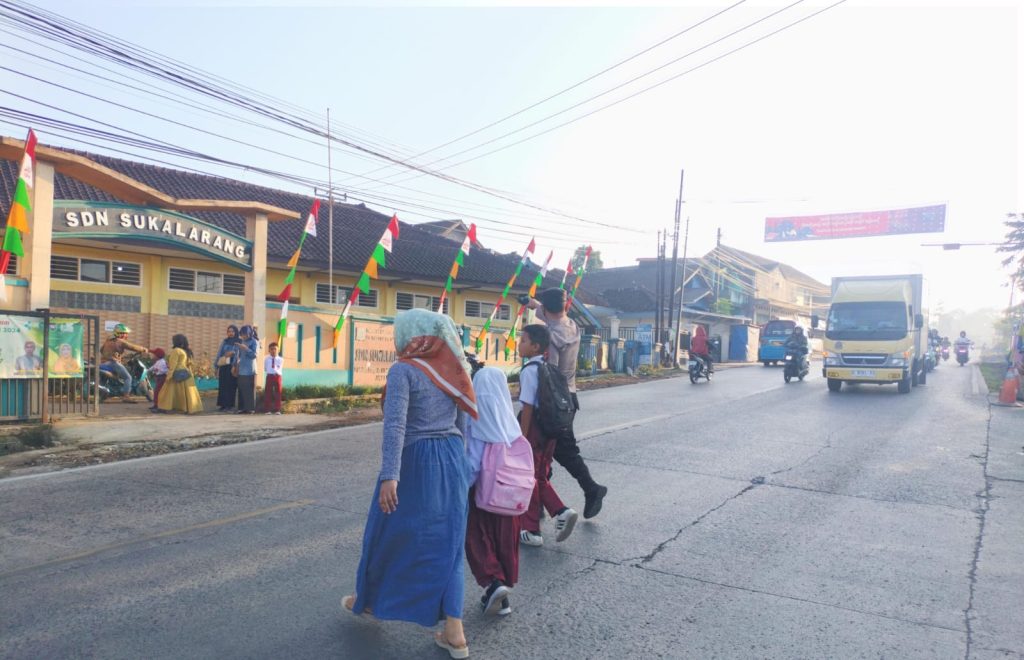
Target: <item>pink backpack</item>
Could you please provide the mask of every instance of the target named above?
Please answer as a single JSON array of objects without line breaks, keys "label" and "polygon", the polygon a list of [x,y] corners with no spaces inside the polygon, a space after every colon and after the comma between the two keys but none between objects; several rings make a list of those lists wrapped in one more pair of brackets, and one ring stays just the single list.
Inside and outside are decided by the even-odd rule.
[{"label": "pink backpack", "polygon": [[527,512],[535,485],[533,451],[527,439],[519,435],[509,446],[503,443],[487,443],[482,458],[481,467],[475,487],[475,501],[478,508],[501,515],[517,516]]}]

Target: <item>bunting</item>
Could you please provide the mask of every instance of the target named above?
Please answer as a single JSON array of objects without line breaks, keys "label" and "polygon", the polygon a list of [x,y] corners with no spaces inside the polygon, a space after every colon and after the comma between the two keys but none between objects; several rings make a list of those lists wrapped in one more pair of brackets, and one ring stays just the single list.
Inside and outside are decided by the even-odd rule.
[{"label": "bunting", "polygon": [[287,325],[288,303],[290,297],[298,263],[303,245],[307,236],[316,237],[316,224],[320,202],[319,198],[314,200],[296,250],[288,262],[290,270],[285,279],[284,287],[277,299],[282,305],[280,319],[278,325],[278,342],[283,354],[283,342],[286,335]]},{"label": "bunting", "polygon": [[469,255],[471,245],[477,242],[476,228],[476,224],[471,224],[464,240],[455,258],[441,295],[437,313],[443,313],[445,298],[452,290],[453,282],[458,275],[459,268],[464,265],[465,257]]},{"label": "bunting", "polygon": [[535,250],[535,241],[532,237],[530,242],[523,254],[521,259],[516,268],[514,273],[509,280],[494,306],[491,313],[476,340],[475,345],[475,349],[478,354],[483,349],[483,342],[490,328],[492,322],[494,318],[518,277],[520,275],[525,264],[529,261]]},{"label": "bunting", "polygon": [[18,178],[10,207],[0,255],[0,275],[6,274],[10,259],[10,255],[24,256],[21,234],[29,232],[28,216],[31,211],[31,196],[34,185],[35,157],[35,151],[37,140],[35,133],[30,128],[26,140]]},{"label": "bunting", "polygon": [[333,336],[333,346],[337,349],[342,330],[351,308],[361,293],[369,293],[371,279],[378,278],[378,267],[386,267],[386,254],[391,253],[394,239],[399,238],[399,224],[397,215],[393,215],[388,225],[374,249],[363,271],[351,293],[335,326]]},{"label": "bunting", "polygon": [[585,252],[583,261],[580,268],[575,275],[577,275],[573,286],[567,298],[565,311],[568,311],[572,304],[577,290],[586,271],[588,262],[592,251],[592,246],[588,245]]},{"label": "bunting", "polygon": [[[517,326],[523,317],[526,306],[520,305],[519,310],[507,337],[504,352],[507,361],[511,353],[515,349]],[[548,272],[553,255],[552,250],[534,279],[528,293],[530,298],[534,298],[538,288],[542,283],[544,278]]]},{"label": "bunting", "polygon": [[574,271],[572,262],[571,258],[563,274],[562,280],[559,286],[560,289],[564,290],[566,281],[569,276],[574,275]]}]

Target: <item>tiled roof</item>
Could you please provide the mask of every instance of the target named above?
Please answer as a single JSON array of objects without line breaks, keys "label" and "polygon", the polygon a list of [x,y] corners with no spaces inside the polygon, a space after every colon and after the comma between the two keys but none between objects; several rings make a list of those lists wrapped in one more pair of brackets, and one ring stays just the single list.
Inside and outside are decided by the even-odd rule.
[{"label": "tiled roof", "polygon": [[[304,217],[312,204],[312,197],[251,184],[226,178],[204,175],[85,152],[66,150],[83,156],[176,198],[245,201],[256,201],[295,211]],[[443,282],[465,234],[445,238],[432,231],[402,222],[400,226],[400,236],[380,273],[382,277],[403,277]],[[360,205],[345,204],[334,201],[334,269],[359,273],[390,220],[389,216]],[[472,251],[459,275],[457,285],[504,285],[515,268],[520,255],[499,253],[479,248]],[[291,257],[301,234],[304,220],[268,223],[268,259],[271,264],[283,264]],[[328,232],[326,207],[322,202],[317,235],[304,243],[300,268],[326,269],[328,265]],[[121,202],[108,193],[57,172],[54,183],[56,199]],[[17,163],[0,159],[0,213],[5,218],[17,178]],[[244,235],[245,220],[240,215],[226,212],[198,212],[194,216],[238,235]],[[560,281],[562,272],[551,270],[546,285]],[[529,280],[521,277],[522,290],[528,288]]]},{"label": "tiled roof", "polygon": [[[639,265],[603,269],[590,273],[583,280],[578,295],[586,303],[606,306],[622,312],[640,312],[654,310],[656,306],[657,274],[657,263],[653,260],[643,260]],[[688,276],[701,266],[692,259],[687,259],[686,269]],[[671,260],[663,264],[665,280],[671,279]],[[676,273],[676,290],[682,282],[682,269],[681,264]],[[700,290],[687,289],[687,299],[704,292]]]}]

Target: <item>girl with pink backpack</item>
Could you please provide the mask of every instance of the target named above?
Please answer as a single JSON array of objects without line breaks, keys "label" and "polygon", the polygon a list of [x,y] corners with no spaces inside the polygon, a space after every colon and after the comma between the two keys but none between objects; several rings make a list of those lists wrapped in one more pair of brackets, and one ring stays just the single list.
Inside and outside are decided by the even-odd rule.
[{"label": "girl with pink backpack", "polygon": [[508,597],[518,578],[520,515],[528,509],[535,484],[532,448],[522,434],[515,415],[505,373],[495,367],[484,367],[474,375],[473,381],[479,418],[467,422],[467,453],[470,470],[469,510],[465,544],[466,557],[472,572],[479,585],[486,589],[481,601],[485,613],[503,616],[511,613]]}]

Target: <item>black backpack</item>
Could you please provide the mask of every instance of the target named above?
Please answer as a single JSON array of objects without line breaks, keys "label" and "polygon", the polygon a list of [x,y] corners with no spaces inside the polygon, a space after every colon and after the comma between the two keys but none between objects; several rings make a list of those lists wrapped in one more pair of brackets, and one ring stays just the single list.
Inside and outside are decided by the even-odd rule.
[{"label": "black backpack", "polygon": [[524,368],[534,365],[538,368],[538,385],[536,413],[538,425],[546,438],[555,438],[564,436],[571,432],[575,411],[575,406],[566,379],[554,366],[542,361],[529,362]]}]

